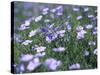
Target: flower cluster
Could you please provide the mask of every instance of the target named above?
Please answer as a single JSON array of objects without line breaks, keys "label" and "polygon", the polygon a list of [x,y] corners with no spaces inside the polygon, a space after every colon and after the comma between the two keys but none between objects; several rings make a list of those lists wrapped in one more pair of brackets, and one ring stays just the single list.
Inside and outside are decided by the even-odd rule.
[{"label": "flower cluster", "polygon": [[79,26],[76,28],[77,32],[77,39],[83,39],[85,34],[87,33],[85,30],[84,31],[82,26]]},{"label": "flower cluster", "polygon": [[57,60],[53,58],[48,58],[44,63],[48,68],[48,69],[52,70],[56,70],[58,66],[62,65],[61,64],[61,61]]}]

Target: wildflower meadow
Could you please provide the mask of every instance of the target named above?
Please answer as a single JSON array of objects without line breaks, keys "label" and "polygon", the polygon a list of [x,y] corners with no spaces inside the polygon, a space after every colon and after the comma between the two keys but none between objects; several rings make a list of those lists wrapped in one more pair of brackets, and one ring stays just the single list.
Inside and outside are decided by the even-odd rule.
[{"label": "wildflower meadow", "polygon": [[15,1],[14,3],[13,1],[14,7],[14,12],[13,16],[14,18],[14,25],[13,23],[14,31],[13,39],[14,45],[13,55],[14,60],[13,64],[11,64],[13,70],[15,71],[12,73],[26,73],[45,72],[64,71],[75,70],[94,69],[98,68],[97,67],[97,50],[98,52],[97,45],[97,7],[95,6],[76,5],[62,4],[41,3],[29,2],[19,2]]}]

